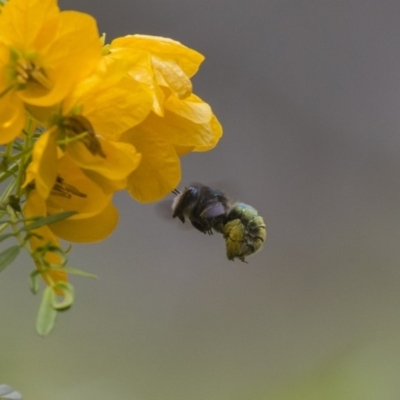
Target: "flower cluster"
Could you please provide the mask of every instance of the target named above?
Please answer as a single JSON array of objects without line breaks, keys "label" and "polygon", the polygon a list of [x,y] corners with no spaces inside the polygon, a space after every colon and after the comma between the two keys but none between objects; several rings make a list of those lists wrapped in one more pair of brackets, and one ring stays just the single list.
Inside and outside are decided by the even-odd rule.
[{"label": "flower cluster", "polygon": [[[4,148],[0,182],[10,178],[15,178],[2,197],[2,214],[13,214],[10,224],[14,223],[14,235],[20,242],[20,247],[28,248],[40,273],[54,294],[66,296],[71,290],[67,280],[68,269],[64,268],[65,254],[60,248],[59,239],[82,243],[102,240],[112,232],[118,222],[118,213],[112,202],[114,192],[125,189],[139,202],[152,202],[160,199],[177,187],[181,177],[180,156],[193,151],[200,152],[212,149],[221,137],[222,129],[210,106],[193,93],[190,79],[197,71],[203,59],[202,55],[174,40],[155,36],[133,35],[118,38],[106,45],[98,32],[95,19],[87,14],[74,11],[60,11],[55,0],[10,0],[1,8],[0,19],[0,143]],[[6,253],[8,262],[14,254]],[[23,221],[23,227],[18,227],[18,221]]]}]

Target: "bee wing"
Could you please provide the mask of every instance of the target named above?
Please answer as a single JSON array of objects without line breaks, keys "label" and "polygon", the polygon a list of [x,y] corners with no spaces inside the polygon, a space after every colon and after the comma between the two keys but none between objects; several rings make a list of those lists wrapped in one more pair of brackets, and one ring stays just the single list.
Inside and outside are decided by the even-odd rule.
[{"label": "bee wing", "polygon": [[201,214],[202,217],[207,218],[214,218],[224,214],[226,213],[224,205],[219,202],[218,202],[214,204],[213,204],[205,209]]},{"label": "bee wing", "polygon": [[18,392],[14,390],[11,386],[5,384],[1,384],[0,387],[0,399],[3,400],[22,400],[22,395]]}]

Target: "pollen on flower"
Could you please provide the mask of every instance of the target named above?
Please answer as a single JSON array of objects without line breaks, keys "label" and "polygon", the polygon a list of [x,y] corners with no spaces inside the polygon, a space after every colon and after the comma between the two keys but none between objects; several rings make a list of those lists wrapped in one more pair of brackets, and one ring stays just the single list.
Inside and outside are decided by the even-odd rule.
[{"label": "pollen on flower", "polygon": [[65,117],[62,122],[62,126],[64,129],[67,136],[71,138],[84,134],[84,135],[79,138],[92,155],[98,155],[106,159],[106,156],[102,149],[100,142],[97,137],[93,127],[89,120],[83,116],[79,115],[75,115],[73,116]]},{"label": "pollen on flower", "polygon": [[51,194],[57,196],[61,196],[67,198],[72,198],[73,195],[83,198],[87,198],[87,194],[80,192],[77,188],[72,185],[65,182],[63,178],[59,176],[58,176],[52,190],[51,189]]},{"label": "pollen on flower", "polygon": [[16,81],[19,85],[19,89],[25,89],[28,83],[35,83],[40,85],[44,88],[50,90],[53,86],[51,82],[47,77],[46,73],[43,68],[38,66],[34,62],[23,59],[19,59],[16,64],[15,68],[16,76]]}]

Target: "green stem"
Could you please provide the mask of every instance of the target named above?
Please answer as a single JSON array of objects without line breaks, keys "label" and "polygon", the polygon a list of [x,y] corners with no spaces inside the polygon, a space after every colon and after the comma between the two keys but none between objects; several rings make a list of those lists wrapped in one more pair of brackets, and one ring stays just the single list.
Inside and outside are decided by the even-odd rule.
[{"label": "green stem", "polygon": [[30,249],[27,245],[25,240],[21,235],[20,229],[18,227],[18,222],[19,222],[15,212],[14,211],[10,206],[7,206],[7,212],[10,218],[9,225],[11,226],[13,233],[21,247],[25,248],[30,253],[31,253]]},{"label": "green stem", "polygon": [[28,136],[24,139],[23,148],[19,162],[19,166],[16,181],[16,196],[21,197],[22,190],[22,186],[25,176],[26,164],[30,156],[32,128],[33,122],[31,117],[28,117],[27,127],[26,131]]},{"label": "green stem", "polygon": [[[12,156],[11,156],[7,159],[11,162],[14,162],[21,158],[27,156],[25,155],[29,155],[32,153],[32,149],[30,148],[26,149],[25,149]],[[25,146],[25,144],[23,148],[27,147]]]},{"label": "green stem", "polygon": [[8,198],[14,189],[16,184],[16,181],[14,180],[12,181],[11,181],[7,187],[3,192],[0,199],[1,202],[5,202],[7,198],[8,201]]},{"label": "green stem", "polygon": [[8,162],[11,156],[13,148],[13,142],[11,142],[6,145],[5,151],[3,155],[3,160],[6,162]]},{"label": "green stem", "polygon": [[12,175],[16,176],[16,172],[18,171],[18,164],[13,164],[12,166],[7,169],[8,170],[0,174],[0,183],[4,182],[6,180]]},{"label": "green stem", "polygon": [[3,232],[9,225],[9,223],[4,223],[0,225],[0,232]]}]

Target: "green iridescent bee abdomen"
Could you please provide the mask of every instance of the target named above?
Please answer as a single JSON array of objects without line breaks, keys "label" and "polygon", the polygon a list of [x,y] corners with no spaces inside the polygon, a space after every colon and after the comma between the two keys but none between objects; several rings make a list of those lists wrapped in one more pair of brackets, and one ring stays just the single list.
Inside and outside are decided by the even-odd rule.
[{"label": "green iridescent bee abdomen", "polygon": [[259,216],[257,210],[247,204],[241,203],[236,203],[230,211],[227,217],[227,221],[224,225],[222,231],[226,244],[227,258],[230,260],[237,258],[245,262],[245,257],[249,256],[260,250],[267,235],[265,222],[261,216]]}]

